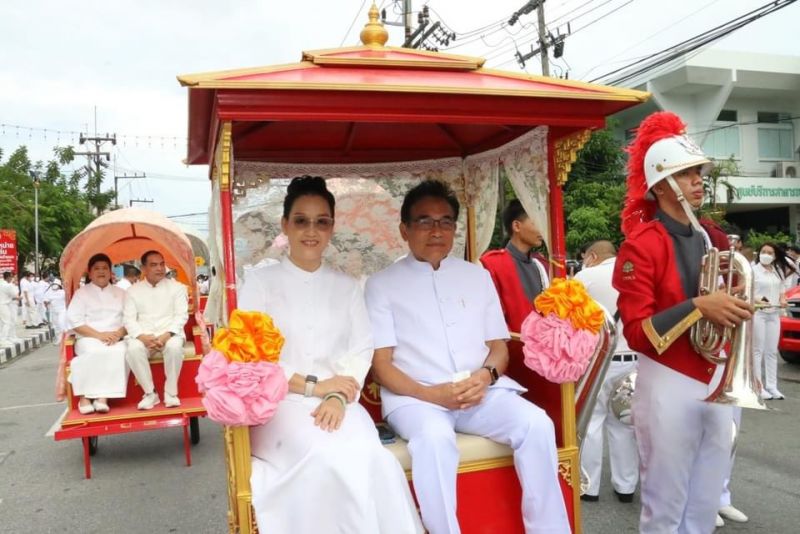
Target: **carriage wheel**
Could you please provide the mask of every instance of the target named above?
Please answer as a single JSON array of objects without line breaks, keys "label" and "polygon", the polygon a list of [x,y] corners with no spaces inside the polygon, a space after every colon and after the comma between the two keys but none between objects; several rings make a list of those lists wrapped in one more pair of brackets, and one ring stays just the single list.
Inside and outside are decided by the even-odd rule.
[{"label": "carriage wheel", "polygon": [[98,436],[91,436],[88,438],[89,448],[89,455],[92,456],[96,455],[98,448]]},{"label": "carriage wheel", "polygon": [[198,417],[191,417],[189,422],[191,443],[194,445],[198,444],[200,440],[200,433],[199,422]]}]

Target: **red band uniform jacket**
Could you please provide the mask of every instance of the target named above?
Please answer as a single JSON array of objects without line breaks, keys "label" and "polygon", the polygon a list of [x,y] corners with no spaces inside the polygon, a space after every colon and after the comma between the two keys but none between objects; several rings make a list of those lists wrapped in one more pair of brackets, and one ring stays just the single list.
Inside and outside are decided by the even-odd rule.
[{"label": "red band uniform jacket", "polygon": [[[706,384],[710,383],[717,366],[709,363],[692,346],[689,334],[690,327],[703,316],[693,304],[683,304],[687,312],[665,332],[658,333],[652,323],[653,317],[659,313],[684,303],[697,295],[686,295],[681,281],[672,238],[661,222],[654,220],[642,224],[632,232],[620,247],[613,278],[613,286],[619,291],[618,308],[624,327],[624,334],[631,348],[684,375]],[[721,250],[728,250],[727,236],[712,223],[704,222],[703,226],[708,233],[713,245]],[[695,288],[699,284],[698,280],[692,282]]]}]

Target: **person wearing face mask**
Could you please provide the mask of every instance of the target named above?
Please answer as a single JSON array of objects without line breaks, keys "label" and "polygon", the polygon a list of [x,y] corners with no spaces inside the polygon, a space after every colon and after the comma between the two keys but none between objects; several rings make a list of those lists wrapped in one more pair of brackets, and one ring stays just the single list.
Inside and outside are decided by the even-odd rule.
[{"label": "person wearing face mask", "polygon": [[773,243],[765,243],[758,250],[757,261],[754,265],[754,301],[757,306],[765,306],[756,310],[753,323],[753,352],[756,377],[763,383],[762,398],[767,400],[774,399],[779,400],[785,398],[777,387],[777,360],[780,329],[780,306],[786,306],[785,293],[789,279],[785,274],[789,268],[783,250]]}]

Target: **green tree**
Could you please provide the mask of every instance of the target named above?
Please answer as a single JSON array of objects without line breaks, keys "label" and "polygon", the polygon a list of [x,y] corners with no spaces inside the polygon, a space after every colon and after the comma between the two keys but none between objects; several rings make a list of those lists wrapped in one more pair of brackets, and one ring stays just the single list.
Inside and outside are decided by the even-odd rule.
[{"label": "green tree", "polygon": [[21,265],[33,263],[35,247],[34,186],[35,178],[39,183],[39,240],[40,268],[45,271],[57,268],[58,260],[65,245],[95,217],[87,194],[81,190],[81,173],[64,174],[61,167],[70,162],[72,155],[71,149],[55,148],[55,158],[47,162],[31,162],[26,147],[21,146],[4,161],[0,151],[0,227],[16,230]]},{"label": "green tree", "polygon": [[623,238],[620,227],[620,214],[625,193],[625,159],[621,144],[612,134],[613,123],[610,119],[605,129],[595,131],[579,153],[564,187],[564,206],[567,250],[574,252],[586,243],[599,239],[606,239],[618,244]]}]

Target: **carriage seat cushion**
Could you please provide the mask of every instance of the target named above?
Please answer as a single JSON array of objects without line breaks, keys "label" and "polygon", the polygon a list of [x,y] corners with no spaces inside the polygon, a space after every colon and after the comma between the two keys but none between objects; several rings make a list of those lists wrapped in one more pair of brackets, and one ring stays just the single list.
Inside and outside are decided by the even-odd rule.
[{"label": "carriage seat cushion", "polygon": [[[507,457],[513,455],[513,450],[507,446],[493,441],[487,438],[469,434],[456,433],[456,442],[460,455],[460,465],[470,462],[488,460]],[[407,442],[398,437],[395,443],[384,446],[393,453],[405,471],[411,471],[411,458],[407,446]]]}]

